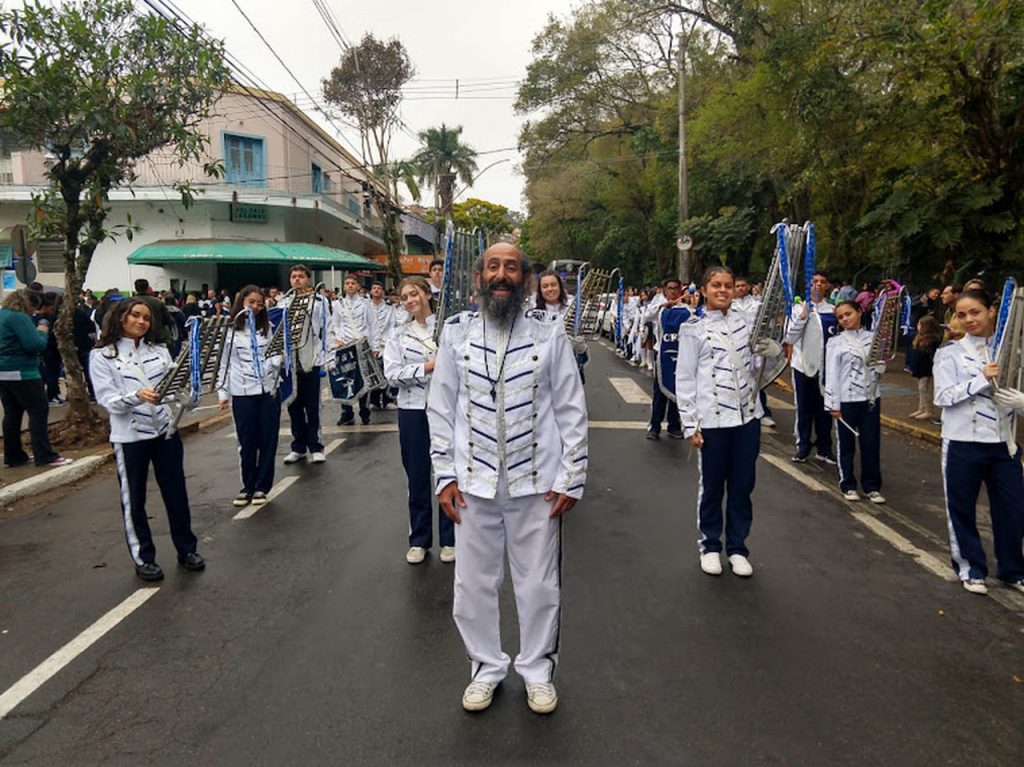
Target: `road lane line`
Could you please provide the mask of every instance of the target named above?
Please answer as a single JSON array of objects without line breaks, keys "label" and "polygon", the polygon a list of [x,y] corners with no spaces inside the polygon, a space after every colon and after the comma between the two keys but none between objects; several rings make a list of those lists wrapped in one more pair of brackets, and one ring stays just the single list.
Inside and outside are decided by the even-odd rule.
[{"label": "road lane line", "polygon": [[788,402],[770,395],[767,398],[768,406],[773,409],[792,411],[796,409],[792,402]]},{"label": "road lane line", "polygon": [[0,720],[24,700],[67,665],[159,591],[157,587],[139,589],[54,653],[16,683],[0,696]]},{"label": "road lane line", "polygon": [[256,505],[250,504],[236,514],[232,519],[235,520],[241,520],[250,518],[258,511],[273,500],[293,484],[299,479],[299,475],[290,475],[282,479],[273,486],[267,497],[267,503],[260,505]]},{"label": "road lane line", "polygon": [[[327,435],[344,433],[351,434],[373,432],[382,433],[399,431],[397,424],[379,424],[368,426],[344,427],[322,427],[322,433]],[[596,429],[616,429],[623,430],[646,429],[649,422],[628,420],[619,421],[613,420],[590,420],[589,427]],[[287,430],[281,430],[279,435],[291,438],[291,432]],[[235,434],[232,432],[224,435],[224,439],[237,439]]]},{"label": "road lane line", "polygon": [[647,421],[618,421],[596,420],[592,420],[588,422],[589,428],[598,429],[635,430],[645,430],[649,425]]},{"label": "road lane line", "polygon": [[343,444],[347,440],[344,438],[339,438],[328,443],[324,450],[324,454],[328,455]]},{"label": "road lane line", "polygon": [[638,404],[649,405],[651,402],[651,395],[647,394],[636,381],[631,378],[625,377],[610,377],[608,380],[627,404]]},{"label": "road lane line", "polygon": [[803,485],[809,489],[818,492],[830,492],[826,486],[793,467],[787,459],[772,454],[761,452],[760,457]]},{"label": "road lane line", "polygon": [[917,547],[909,540],[870,514],[860,511],[851,511],[851,516],[874,533],[889,543],[897,550],[910,556],[921,565],[934,574],[947,581],[957,581],[956,577],[951,571],[950,567],[931,554]]}]

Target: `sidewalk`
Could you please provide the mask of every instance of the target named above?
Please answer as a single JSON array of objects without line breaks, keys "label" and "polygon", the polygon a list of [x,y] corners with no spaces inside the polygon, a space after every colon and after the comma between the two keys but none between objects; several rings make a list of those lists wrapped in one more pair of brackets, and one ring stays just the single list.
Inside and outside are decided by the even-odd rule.
[{"label": "sidewalk", "polygon": [[[0,471],[0,506],[9,504],[28,495],[75,481],[84,477],[113,458],[113,453],[109,443],[104,442],[93,446],[74,450],[57,448],[62,456],[74,459],[73,463],[66,466],[54,468],[36,466],[31,463],[13,468],[4,466]],[[206,428],[217,426],[231,418],[230,411],[221,412],[217,407],[217,397],[214,392],[202,397],[197,408],[183,415],[178,430],[184,436]],[[49,421],[51,425],[62,421],[68,410],[67,406],[50,406]],[[27,452],[31,452],[27,431],[27,416],[23,428],[23,441]],[[94,404],[93,409],[105,422],[108,417],[104,408]]]}]

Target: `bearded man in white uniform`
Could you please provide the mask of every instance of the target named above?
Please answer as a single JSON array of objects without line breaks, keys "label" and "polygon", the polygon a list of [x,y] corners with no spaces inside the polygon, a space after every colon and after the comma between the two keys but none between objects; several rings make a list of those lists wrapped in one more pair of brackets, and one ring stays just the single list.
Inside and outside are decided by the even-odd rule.
[{"label": "bearded man in white uniform", "polygon": [[488,248],[475,266],[475,280],[480,299],[480,312],[463,312],[445,322],[428,399],[432,462],[440,507],[457,525],[453,616],[471,661],[471,681],[461,698],[465,710],[478,711],[490,706],[495,688],[506,676],[510,660],[501,647],[499,605],[504,556],[507,549],[519,619],[520,649],[514,668],[525,681],[529,708],[538,713],[550,713],[558,704],[552,681],[558,657],[560,602],[560,517],[582,497],[587,469],[587,415],[585,398],[571,347],[558,315],[522,309],[531,280],[531,265],[515,244],[499,243]]}]

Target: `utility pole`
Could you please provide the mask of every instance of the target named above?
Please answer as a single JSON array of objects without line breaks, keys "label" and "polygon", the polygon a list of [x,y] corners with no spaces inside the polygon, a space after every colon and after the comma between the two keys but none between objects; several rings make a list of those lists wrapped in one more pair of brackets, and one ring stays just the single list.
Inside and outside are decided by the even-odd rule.
[{"label": "utility pole", "polygon": [[688,203],[688,188],[685,133],[685,53],[686,39],[682,31],[677,36],[678,82],[678,114],[679,136],[678,185],[678,231],[677,235],[678,261],[678,275],[684,287],[691,281],[689,252],[692,247],[692,239],[682,235],[681,229],[684,222],[689,218]]}]

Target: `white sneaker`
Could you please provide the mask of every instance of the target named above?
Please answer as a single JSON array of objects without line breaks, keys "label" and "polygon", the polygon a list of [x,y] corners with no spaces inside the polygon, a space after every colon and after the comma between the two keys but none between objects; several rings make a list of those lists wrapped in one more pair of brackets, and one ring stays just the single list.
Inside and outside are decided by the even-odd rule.
[{"label": "white sneaker", "polygon": [[721,560],[720,552],[707,552],[700,555],[700,566],[703,572],[710,575],[720,575],[723,570]]},{"label": "white sneaker", "polygon": [[444,563],[450,563],[455,561],[456,555],[456,550],[454,546],[442,546],[440,550],[440,561]]},{"label": "white sneaker", "polygon": [[418,564],[423,562],[425,558],[426,550],[424,547],[412,546],[408,551],[406,555],[406,561],[411,564]]},{"label": "white sneaker", "polygon": [[1005,583],[1006,586],[1019,592],[1024,593],[1024,579],[1016,581],[1006,582]]},{"label": "white sneaker", "polygon": [[877,504],[884,504],[886,500],[879,491],[872,491],[867,493],[867,497],[870,502]]},{"label": "white sneaker", "polygon": [[985,583],[984,579],[966,579],[961,581],[964,589],[971,593],[982,595],[988,595],[988,589]]},{"label": "white sneaker", "polygon": [[493,695],[497,685],[493,683],[481,682],[471,682],[466,688],[462,697],[462,704],[464,709],[468,711],[481,711],[489,707],[493,700]]},{"label": "white sneaker", "polygon": [[527,700],[529,708],[535,713],[544,714],[553,712],[557,706],[558,699],[556,689],[552,682],[534,682],[526,684]]},{"label": "white sneaker", "polygon": [[305,454],[292,451],[282,460],[285,465],[296,463],[304,458]]},{"label": "white sneaker", "polygon": [[772,417],[768,416],[763,416],[761,420],[762,425],[773,428],[776,427],[776,422]]},{"label": "white sneaker", "polygon": [[317,464],[326,462],[326,457],[324,452],[314,452],[311,454],[310,461],[312,463]]},{"label": "white sneaker", "polygon": [[844,499],[848,501],[857,501],[862,500],[856,490],[844,491],[843,495]]},{"label": "white sneaker", "polygon": [[747,557],[738,554],[732,554],[728,558],[733,574],[742,577],[750,577],[753,573],[753,569]]}]

